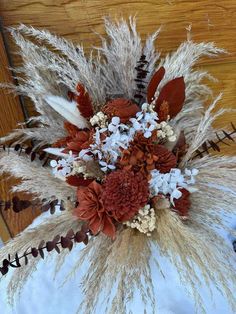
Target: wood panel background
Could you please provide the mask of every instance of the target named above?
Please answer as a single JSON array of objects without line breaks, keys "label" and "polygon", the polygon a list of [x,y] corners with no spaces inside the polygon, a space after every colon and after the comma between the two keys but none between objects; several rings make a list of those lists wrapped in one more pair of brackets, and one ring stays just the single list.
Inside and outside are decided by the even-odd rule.
[{"label": "wood panel background", "polygon": [[[128,1],[118,0],[44,0],[37,1],[29,0],[0,0],[0,13],[5,26],[12,26],[22,23],[36,27],[45,28],[75,42],[82,42],[87,52],[92,45],[99,45],[100,39],[96,33],[104,34],[103,21],[103,16],[109,16],[113,18],[123,17],[127,19],[129,15],[136,15],[138,24],[138,30],[142,36],[151,33],[162,25],[162,31],[157,41],[157,46],[163,55],[176,49],[181,42],[186,39],[188,29],[190,25],[192,39],[198,42],[203,41],[214,41],[218,46],[226,49],[229,53],[213,59],[203,58],[198,65],[207,70],[220,81],[209,83],[213,90],[214,96],[223,91],[223,97],[219,106],[236,108],[236,43],[235,39],[236,29],[236,0],[200,0],[196,1],[170,0],[154,0],[146,1],[132,0]],[[17,101],[9,98],[7,102],[1,105],[1,134],[5,133],[15,126],[17,120],[22,120],[22,112]],[[236,113],[230,113],[225,115],[215,123],[219,127],[223,127],[232,121],[236,123]],[[19,65],[20,59],[14,54],[16,48],[7,33],[9,48],[14,65]],[[13,223],[13,234],[17,233],[24,226],[19,221],[24,218],[18,215],[18,229]],[[236,154],[236,145],[221,150],[231,154]],[[9,80],[9,77],[0,76],[1,80]],[[28,104],[28,112],[32,112],[31,104]],[[1,198],[3,191],[3,185],[1,181]],[[7,222],[12,219],[7,216]],[[1,67],[3,57],[1,53]],[[5,59],[3,66],[7,64]]]}]

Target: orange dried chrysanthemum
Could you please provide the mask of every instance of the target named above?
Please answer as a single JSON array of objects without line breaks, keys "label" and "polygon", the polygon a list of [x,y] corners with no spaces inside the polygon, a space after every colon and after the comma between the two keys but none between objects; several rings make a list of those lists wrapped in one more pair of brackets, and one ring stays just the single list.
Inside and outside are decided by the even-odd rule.
[{"label": "orange dried chrysanthemum", "polygon": [[154,138],[156,138],[156,134],[154,131],[151,138],[145,138],[142,133],[137,133],[134,139],[130,144],[129,149],[123,150],[122,155],[118,163],[119,167],[127,170],[140,171],[147,175],[151,170],[157,169],[163,173],[169,172],[172,167],[173,169],[176,165],[176,158],[174,154],[162,145],[158,145],[154,143]]},{"label": "orange dried chrysanthemum", "polygon": [[111,173],[107,176],[103,185],[102,199],[103,205],[105,209],[109,213],[111,217],[120,222],[126,221],[130,219],[147,203],[149,194],[147,178],[140,172],[136,173],[132,171],[118,170]]},{"label": "orange dried chrysanthemum", "polygon": [[105,210],[102,202],[101,197],[103,189],[102,186],[95,181],[88,185],[90,186],[78,188],[77,196],[79,204],[77,208],[75,208],[74,213],[79,219],[83,220],[88,222],[88,226],[92,233],[95,235],[100,232],[102,232],[107,235],[113,238],[115,237],[115,226],[112,219]]}]

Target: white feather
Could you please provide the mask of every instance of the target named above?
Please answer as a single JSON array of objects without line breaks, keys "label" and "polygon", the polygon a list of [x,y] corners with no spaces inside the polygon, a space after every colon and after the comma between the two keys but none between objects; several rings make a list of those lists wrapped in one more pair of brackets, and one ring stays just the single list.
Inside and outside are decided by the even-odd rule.
[{"label": "white feather", "polygon": [[63,153],[64,148],[60,149],[61,148],[47,148],[43,150],[48,153],[56,156],[65,157],[65,158],[69,157],[69,154]]},{"label": "white feather", "polygon": [[45,100],[48,104],[50,106],[57,112],[62,116],[69,122],[81,129],[88,128],[89,126],[88,121],[83,117],[82,116],[78,108],[77,107],[77,103],[73,101],[68,101],[62,97],[58,96],[50,95],[45,96]]}]

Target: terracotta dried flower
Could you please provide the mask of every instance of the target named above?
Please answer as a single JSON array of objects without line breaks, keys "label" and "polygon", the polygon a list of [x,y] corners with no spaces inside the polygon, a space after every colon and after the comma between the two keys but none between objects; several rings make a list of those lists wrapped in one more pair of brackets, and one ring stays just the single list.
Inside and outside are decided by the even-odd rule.
[{"label": "terracotta dried flower", "polygon": [[128,122],[130,118],[135,117],[136,113],[140,111],[140,110],[139,106],[134,103],[130,100],[122,98],[119,98],[111,100],[104,106],[102,111],[111,118],[111,117],[115,116],[119,117],[122,123],[124,123]]},{"label": "terracotta dried flower", "polygon": [[105,210],[103,205],[102,198],[101,198],[103,190],[102,186],[95,181],[94,181],[86,187],[81,187],[78,189],[77,196],[79,204],[77,208],[75,208],[74,213],[79,219],[83,220],[88,222],[88,226],[92,233],[95,235],[100,232],[102,232],[110,237],[114,238],[115,234],[115,226],[112,219]]},{"label": "terracotta dried flower", "polygon": [[146,204],[149,196],[148,183],[147,179],[141,172],[135,173],[132,171],[122,170],[118,170],[111,173],[106,177],[105,182],[103,186],[102,199],[105,210],[109,212],[111,216],[120,222],[126,221],[132,218],[138,211],[142,207]]}]

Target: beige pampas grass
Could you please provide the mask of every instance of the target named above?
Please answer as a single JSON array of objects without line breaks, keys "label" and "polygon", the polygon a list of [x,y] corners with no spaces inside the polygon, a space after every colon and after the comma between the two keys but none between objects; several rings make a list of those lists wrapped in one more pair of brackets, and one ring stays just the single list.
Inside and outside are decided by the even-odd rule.
[{"label": "beige pampas grass", "polygon": [[52,175],[50,168],[42,167],[41,163],[36,161],[31,162],[29,158],[25,157],[19,156],[14,152],[1,152],[0,165],[0,173],[10,173],[11,175],[22,179],[20,183],[12,188],[13,191],[25,191],[26,193],[30,193],[36,196],[37,198],[50,200],[51,199],[55,199],[67,201],[69,197],[73,203],[75,199],[75,189],[71,187],[65,182],[60,180]]}]

